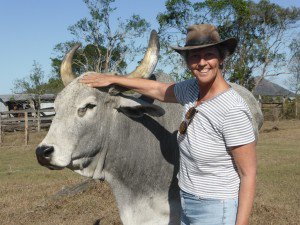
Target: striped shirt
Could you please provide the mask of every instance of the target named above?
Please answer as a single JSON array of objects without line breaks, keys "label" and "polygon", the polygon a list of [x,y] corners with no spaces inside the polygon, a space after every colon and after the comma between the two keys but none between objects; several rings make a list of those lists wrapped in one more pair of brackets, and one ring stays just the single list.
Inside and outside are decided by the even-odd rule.
[{"label": "striped shirt", "polygon": [[[198,111],[189,125],[186,134],[178,134],[177,138],[180,150],[180,169],[178,174],[179,186],[184,191],[195,195],[201,198],[210,198],[219,199],[234,198],[238,197],[240,179],[232,156],[229,147],[237,146],[247,144],[255,141],[255,137],[253,127],[251,121],[251,115],[247,105],[240,95],[231,88],[211,99],[204,102],[195,108]],[[188,109],[194,106],[197,99],[199,91],[198,84],[196,79],[191,79],[176,84],[174,89],[175,95],[179,103],[184,106],[183,118]]]}]

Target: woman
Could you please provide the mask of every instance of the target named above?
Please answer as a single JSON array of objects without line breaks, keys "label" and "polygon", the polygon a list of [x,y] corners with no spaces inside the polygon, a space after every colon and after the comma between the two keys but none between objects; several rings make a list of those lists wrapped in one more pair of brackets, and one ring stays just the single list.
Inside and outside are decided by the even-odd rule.
[{"label": "woman", "polygon": [[255,139],[249,109],[244,101],[230,86],[224,79],[222,75],[222,67],[224,59],[233,53],[238,42],[233,37],[222,42],[215,26],[207,24],[191,25],[187,30],[186,47],[173,47],[173,49],[183,56],[194,78],[183,82],[168,84],[155,81],[141,79],[99,74],[86,75],[81,81],[91,87],[101,87],[108,86],[113,84],[126,87],[160,101],[178,103],[183,104],[185,117],[179,129],[178,142],[180,149],[180,168],[178,176],[179,186],[181,190],[182,216],[181,221],[182,225],[194,225],[231,224],[241,225],[248,224],[255,193],[256,167]]}]

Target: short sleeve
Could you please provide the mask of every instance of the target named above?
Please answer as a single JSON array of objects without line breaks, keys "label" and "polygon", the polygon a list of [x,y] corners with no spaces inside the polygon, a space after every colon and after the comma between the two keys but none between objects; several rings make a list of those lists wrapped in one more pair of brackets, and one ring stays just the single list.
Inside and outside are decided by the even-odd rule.
[{"label": "short sleeve", "polygon": [[246,107],[242,106],[238,106],[240,107],[235,107],[230,110],[229,111],[224,120],[222,128],[224,140],[227,147],[231,147],[243,145],[250,143],[254,141],[255,141],[255,136],[253,126],[251,120],[251,115],[249,111]]},{"label": "short sleeve", "polygon": [[189,79],[175,84],[174,89],[174,93],[178,102],[182,105],[184,105],[195,100],[195,96],[197,99],[198,92],[198,88],[197,81],[194,79]]}]

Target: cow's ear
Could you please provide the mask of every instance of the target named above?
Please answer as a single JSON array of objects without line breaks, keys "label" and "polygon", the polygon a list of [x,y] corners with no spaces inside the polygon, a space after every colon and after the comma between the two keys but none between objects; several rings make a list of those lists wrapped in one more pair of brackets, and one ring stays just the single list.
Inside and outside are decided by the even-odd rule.
[{"label": "cow's ear", "polygon": [[165,114],[165,113],[164,109],[156,105],[148,103],[139,99],[128,97],[122,97],[119,105],[116,109],[121,112],[128,116],[133,118],[137,118],[141,117],[145,114],[156,117],[159,117]]}]

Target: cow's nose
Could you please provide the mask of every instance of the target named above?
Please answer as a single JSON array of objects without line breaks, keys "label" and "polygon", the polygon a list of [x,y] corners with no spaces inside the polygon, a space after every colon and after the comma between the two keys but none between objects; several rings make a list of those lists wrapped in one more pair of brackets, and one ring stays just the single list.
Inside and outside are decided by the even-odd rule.
[{"label": "cow's nose", "polygon": [[54,151],[54,147],[52,146],[39,146],[36,150],[36,155],[39,157],[49,157]]},{"label": "cow's nose", "polygon": [[54,151],[54,147],[52,146],[46,146],[42,145],[44,146],[39,146],[36,150],[36,154],[38,161],[41,165],[45,165],[49,164],[50,159],[51,155]]}]

